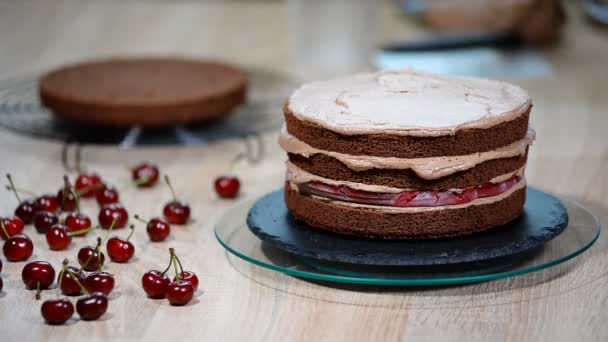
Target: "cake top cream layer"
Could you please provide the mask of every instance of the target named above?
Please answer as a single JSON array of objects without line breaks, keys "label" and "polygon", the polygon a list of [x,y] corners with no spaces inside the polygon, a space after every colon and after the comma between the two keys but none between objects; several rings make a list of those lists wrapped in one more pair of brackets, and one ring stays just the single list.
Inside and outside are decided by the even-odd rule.
[{"label": "cake top cream layer", "polygon": [[422,136],[437,136],[455,134],[458,130],[468,128],[488,128],[504,122],[512,120],[526,112],[531,105],[531,99],[521,87],[504,82],[468,77],[440,75],[409,70],[400,70],[362,74],[325,81],[314,82],[303,85],[290,96],[287,106],[289,111],[300,120],[314,123],[326,129],[345,135],[370,134],[384,134]]}]

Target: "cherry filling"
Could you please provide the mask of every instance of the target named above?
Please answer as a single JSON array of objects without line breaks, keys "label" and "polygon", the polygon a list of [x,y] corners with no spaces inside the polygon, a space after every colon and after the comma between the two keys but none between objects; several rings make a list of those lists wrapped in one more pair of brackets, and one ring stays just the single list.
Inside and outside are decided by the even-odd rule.
[{"label": "cherry filling", "polygon": [[313,195],[343,201],[371,205],[399,207],[428,207],[450,205],[464,204],[479,198],[490,197],[498,195],[507,191],[521,180],[521,176],[514,176],[501,183],[488,183],[475,187],[468,188],[460,192],[450,191],[425,190],[423,191],[405,191],[398,193],[378,193],[366,191],[356,190],[343,185],[338,186],[325,184],[317,181],[313,181],[305,183],[299,185],[299,190],[302,194],[309,195]]}]

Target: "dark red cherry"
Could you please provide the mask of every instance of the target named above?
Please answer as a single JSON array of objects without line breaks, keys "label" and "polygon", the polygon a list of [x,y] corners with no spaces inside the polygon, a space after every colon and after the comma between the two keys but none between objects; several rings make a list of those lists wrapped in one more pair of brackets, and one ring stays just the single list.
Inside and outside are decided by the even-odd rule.
[{"label": "dark red cherry", "polygon": [[76,200],[72,192],[68,190],[66,193],[63,188],[58,191],[57,196],[57,200],[59,204],[60,209],[65,212],[73,211],[76,210]]},{"label": "dark red cherry", "polygon": [[[91,219],[86,215],[82,213],[76,212],[70,212],[65,218],[64,223],[67,228],[68,232],[79,232],[87,229],[92,226]],[[83,236],[87,234],[79,234],[79,236]]]},{"label": "dark red cherry", "polygon": [[59,201],[58,201],[56,196],[46,194],[39,197],[35,200],[35,208],[37,212],[42,211],[54,212],[58,211],[59,207]]},{"label": "dark red cherry", "polygon": [[94,272],[87,275],[85,279],[84,284],[85,288],[90,292],[99,292],[103,293],[107,295],[112,291],[115,285],[115,281],[113,275],[107,272]]},{"label": "dark red cherry", "polygon": [[48,300],[43,303],[41,307],[41,313],[46,323],[54,325],[59,325],[63,324],[69,320],[72,316],[74,312],[74,307],[72,303],[68,300],[64,299],[59,299],[55,300]]},{"label": "dark red cherry", "polygon": [[0,218],[0,219],[4,225],[5,230],[0,228],[0,235],[5,241],[9,237],[14,235],[21,234],[23,230],[24,226],[24,222],[17,216],[14,216],[6,218]]},{"label": "dark red cherry", "polygon": [[188,204],[177,200],[174,190],[167,175],[165,175],[165,181],[171,192],[174,200],[170,202],[165,205],[163,210],[163,214],[169,223],[176,224],[184,224],[188,221],[190,214],[190,208]]},{"label": "dark red cherry", "polygon": [[25,199],[27,200],[22,201],[15,210],[14,214],[20,218],[25,224],[31,224],[34,220],[36,213],[36,208],[35,210],[36,205],[34,201],[29,199]]},{"label": "dark red cherry", "polygon": [[155,299],[165,298],[167,288],[170,282],[170,278],[165,274],[160,271],[156,270],[152,270],[145,273],[142,277],[142,286],[148,297]]},{"label": "dark red cherry", "polygon": [[68,296],[78,296],[82,294],[82,289],[74,279],[74,277],[83,285],[85,277],[83,272],[80,272],[80,270],[72,266],[66,266],[69,272],[63,269],[59,272],[58,278],[58,282],[60,289],[61,293]]},{"label": "dark red cherry", "polygon": [[235,198],[239,191],[240,187],[240,183],[237,177],[231,176],[219,176],[215,181],[214,185],[216,193],[222,198]]},{"label": "dark red cherry", "polygon": [[175,282],[171,282],[167,287],[166,297],[171,305],[180,306],[184,305],[191,301],[193,297],[194,293],[194,288],[190,282],[181,280]]},{"label": "dark red cherry", "polygon": [[142,222],[146,223],[146,230],[148,235],[151,240],[156,242],[165,240],[169,236],[170,232],[170,225],[164,219],[160,218],[153,218],[149,221],[142,220],[138,215],[134,215],[134,218]]},{"label": "dark red cherry", "polygon": [[96,174],[93,173],[89,174],[83,174],[79,175],[75,183],[75,186],[81,196],[87,198],[93,197],[101,187],[102,183],[101,178]]},{"label": "dark red cherry", "polygon": [[36,213],[34,220],[34,225],[36,229],[39,233],[44,234],[50,229],[50,227],[58,223],[59,219],[55,213],[46,211],[41,211]]},{"label": "dark red cherry", "polygon": [[[197,291],[199,283],[198,276],[197,278],[196,274],[190,271],[183,271],[179,273],[179,279],[182,280],[190,282],[194,289],[194,291]],[[177,278],[173,278],[173,282],[177,282]]]},{"label": "dark red cherry", "polygon": [[23,234],[18,234],[11,237],[5,241],[3,248],[3,252],[7,260],[14,262],[18,261],[22,261],[26,260],[32,255],[34,247],[32,242],[29,237]]},{"label": "dark red cherry", "polygon": [[27,289],[37,289],[36,299],[38,299],[40,290],[48,289],[53,283],[55,278],[55,271],[53,267],[47,262],[43,261],[34,261],[25,265],[22,271],[22,279]]},{"label": "dark red cherry", "polygon": [[176,224],[184,224],[188,221],[190,214],[190,207],[185,203],[177,201],[173,201],[166,204],[163,210],[163,214],[169,223]]},{"label": "dark red cherry", "polygon": [[157,166],[148,162],[144,162],[132,169],[132,178],[135,183],[138,187],[149,187],[154,185],[158,181],[159,175],[159,170]]},{"label": "dark red cherry", "polygon": [[128,222],[129,217],[126,209],[119,202],[114,204],[109,204],[102,207],[99,213],[98,220],[101,227],[107,229],[112,225],[112,222],[116,221],[116,222],[113,228],[115,229],[124,227]]},{"label": "dark red cherry", "polygon": [[131,225],[131,232],[126,240],[119,237],[115,236],[109,239],[106,244],[106,252],[109,258],[113,261],[119,263],[125,263],[129,261],[133,256],[135,252],[135,247],[129,240],[132,235],[134,231]]},{"label": "dark red cherry", "polygon": [[95,320],[101,317],[107,311],[108,305],[108,299],[106,295],[102,293],[98,292],[94,292],[84,297],[79,299],[76,304],[76,310],[80,316],[82,320]]},{"label": "dark red cherry", "polygon": [[71,238],[68,234],[67,227],[61,224],[55,224],[48,230],[45,236],[48,245],[51,250],[64,250],[69,246],[71,242]]},{"label": "dark red cherry", "polygon": [[86,246],[80,249],[78,253],[78,261],[82,268],[87,271],[95,271],[99,269],[104,264],[105,258],[104,254],[100,251],[101,238],[97,238],[97,244],[95,247],[91,246]]},{"label": "dark red cherry", "polygon": [[108,185],[104,185],[97,193],[96,195],[96,199],[99,206],[104,206],[108,204],[120,203],[119,202],[119,194],[117,190],[112,186]]}]

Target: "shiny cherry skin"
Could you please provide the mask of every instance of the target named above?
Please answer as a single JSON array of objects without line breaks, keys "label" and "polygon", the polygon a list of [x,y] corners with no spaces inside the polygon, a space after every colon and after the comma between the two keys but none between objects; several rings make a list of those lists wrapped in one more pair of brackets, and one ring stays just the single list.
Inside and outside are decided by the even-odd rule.
[{"label": "shiny cherry skin", "polygon": [[51,250],[55,250],[57,251],[66,249],[71,243],[71,238],[68,234],[67,227],[61,224],[55,224],[49,229],[45,235],[46,239],[48,245]]},{"label": "shiny cherry skin", "polygon": [[179,201],[173,201],[166,204],[163,210],[163,214],[169,223],[174,224],[185,224],[188,220],[190,216],[190,209],[189,205],[183,202]]},{"label": "shiny cherry skin", "polygon": [[132,178],[138,187],[150,187],[157,183],[159,176],[159,170],[157,166],[148,162],[144,162],[132,169]]},{"label": "shiny cherry skin", "polygon": [[146,230],[150,240],[158,242],[165,240],[169,236],[170,232],[170,225],[164,219],[160,218],[153,218],[146,224]]},{"label": "shiny cherry skin", "polygon": [[[82,213],[74,212],[70,212],[65,218],[64,223],[67,228],[68,232],[76,232],[85,230],[91,227],[92,225],[91,219],[86,215]],[[87,234],[79,234],[78,236],[84,236]]]},{"label": "shiny cherry skin", "polygon": [[36,213],[36,204],[34,200],[26,199],[21,202],[15,210],[14,214],[20,218],[25,224],[31,224],[34,220]]},{"label": "shiny cherry skin", "polygon": [[78,191],[81,197],[89,198],[94,197],[97,192],[101,187],[102,181],[100,177],[94,173],[89,174],[80,174],[77,179],[75,183],[75,187]]},{"label": "shiny cherry skin", "polygon": [[22,232],[24,227],[24,222],[17,216],[14,216],[6,218],[0,218],[3,222],[5,229],[9,236],[6,236],[4,230],[0,229],[0,235],[5,241],[8,237],[23,233]]},{"label": "shiny cherry skin", "polygon": [[[59,274],[57,282],[61,284],[60,290],[63,295],[72,296],[78,296],[82,294],[82,290],[81,288],[69,272],[65,272],[62,270]],[[77,280],[82,284],[84,283],[85,277],[84,273],[79,271],[76,267],[68,266],[69,271],[75,275]]]},{"label": "shiny cherry skin", "polygon": [[133,256],[135,252],[135,247],[131,242],[118,237],[111,237],[107,242],[106,247],[106,251],[109,258],[113,261],[119,263],[125,263],[129,261]]},{"label": "shiny cherry skin", "polygon": [[34,225],[36,229],[39,233],[44,234],[50,229],[50,227],[58,223],[59,219],[55,213],[47,211],[41,211],[36,213],[34,221]]},{"label": "shiny cherry skin", "polygon": [[240,182],[238,178],[233,176],[219,176],[215,181],[214,185],[216,193],[222,198],[230,199],[235,198],[238,194],[240,187]]},{"label": "shiny cherry skin", "polygon": [[26,260],[32,255],[34,247],[32,242],[27,235],[22,234],[18,234],[11,237],[5,241],[3,248],[3,253],[8,260],[13,262]]},{"label": "shiny cherry skin", "polygon": [[[197,291],[199,283],[198,276],[197,278],[196,274],[190,271],[184,271],[179,274],[180,281],[181,280],[182,280],[190,282],[193,287],[195,292]],[[177,278],[173,278],[173,282],[177,282]]]},{"label": "shiny cherry skin", "polygon": [[[96,247],[92,246],[85,246],[79,250],[77,258],[79,263],[83,268],[85,270],[90,272],[98,270],[100,267],[100,263],[102,267],[103,266],[105,259],[103,252],[97,252]],[[85,267],[85,263],[91,258],[89,262]]]},{"label": "shiny cherry skin", "polygon": [[99,292],[103,293],[107,296],[112,291],[115,285],[115,281],[113,275],[107,272],[92,272],[86,276],[84,283],[85,288],[90,292]]},{"label": "shiny cherry skin", "polygon": [[95,320],[101,317],[107,311],[108,305],[108,299],[106,295],[102,293],[98,292],[94,292],[89,295],[79,299],[76,304],[76,310],[80,316],[82,320]]},{"label": "shiny cherry skin", "polygon": [[60,207],[61,211],[68,212],[75,211],[77,208],[77,203],[73,193],[70,191],[65,192],[65,195],[64,193],[65,189],[63,188],[58,191],[58,192],[56,197],[59,204],[59,209]]},{"label": "shiny cherry skin", "polygon": [[72,303],[68,300],[64,299],[59,299],[55,300],[48,300],[43,303],[41,307],[41,313],[46,323],[53,325],[59,325],[63,324],[69,320],[72,316],[74,312],[74,307]]},{"label": "shiny cherry skin", "polygon": [[149,298],[158,299],[165,298],[167,290],[167,288],[170,283],[170,278],[166,274],[162,274],[162,272],[157,270],[152,270],[145,273],[142,277],[142,286]]},{"label": "shiny cherry skin", "polygon": [[180,306],[185,305],[192,300],[194,293],[194,288],[190,282],[182,280],[178,280],[180,281],[170,283],[167,288],[166,297],[171,305]]},{"label": "shiny cherry skin", "polygon": [[58,211],[60,205],[58,200],[56,196],[46,194],[39,197],[35,200],[35,207],[36,211],[44,211],[53,212],[53,213]]},{"label": "shiny cherry skin", "polygon": [[98,219],[99,223],[102,228],[107,229],[111,226],[113,221],[116,220],[116,222],[113,229],[122,228],[127,224],[129,218],[127,210],[119,203],[114,204],[109,204],[102,207],[99,213]]},{"label": "shiny cherry skin", "polygon": [[117,190],[117,189],[112,186],[108,185],[104,185],[96,194],[96,200],[99,206],[104,206],[108,204],[120,203],[119,202],[119,194]]},{"label": "shiny cherry skin", "polygon": [[37,289],[38,285],[42,289],[47,289],[53,284],[55,277],[55,271],[53,267],[47,262],[43,261],[34,261],[25,265],[22,271],[22,279],[27,289]]}]

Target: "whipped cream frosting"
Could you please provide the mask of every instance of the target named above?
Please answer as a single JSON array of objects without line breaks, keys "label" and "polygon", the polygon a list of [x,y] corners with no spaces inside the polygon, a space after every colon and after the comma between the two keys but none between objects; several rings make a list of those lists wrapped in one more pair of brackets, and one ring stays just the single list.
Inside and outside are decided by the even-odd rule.
[{"label": "whipped cream frosting", "polygon": [[481,205],[494,203],[502,200],[508,197],[516,191],[525,187],[526,183],[525,179],[521,179],[512,187],[508,190],[496,196],[479,198],[467,203],[462,204],[427,207],[399,207],[379,206],[355,203],[333,200],[327,198],[314,195],[311,195],[311,197],[338,205],[350,207],[373,209],[373,210],[388,213],[403,213],[426,212],[443,210],[458,209],[467,207],[473,205]]},{"label": "whipped cream frosting", "polygon": [[346,135],[369,134],[384,134],[422,136],[437,136],[455,134],[457,130],[468,128],[487,128],[514,119],[528,111],[531,105],[531,100],[528,94],[520,87],[504,82],[468,77],[441,75],[405,70],[370,73],[305,84],[298,89],[290,96],[287,106],[289,111],[300,120],[311,122],[332,131]]},{"label": "whipped cream frosting", "polygon": [[307,158],[315,154],[323,154],[335,158],[354,171],[362,171],[372,169],[410,169],[423,179],[431,180],[440,178],[457,172],[466,170],[486,161],[523,155],[529,145],[533,142],[535,135],[534,130],[529,130],[526,137],[509,145],[493,150],[461,156],[453,156],[418,158],[403,158],[351,155],[318,149],[309,145],[290,134],[284,128],[279,137],[279,144],[287,152],[301,155]]},{"label": "whipped cream frosting", "polygon": [[[291,162],[287,161],[286,164],[286,180],[292,184],[297,185],[315,181],[334,186],[346,186],[352,189],[370,192],[381,193],[398,193],[406,191],[418,190],[419,189],[390,187],[381,185],[373,185],[355,182],[339,180],[335,180],[315,175],[303,170]],[[489,182],[495,184],[503,182],[507,180],[515,175],[519,176],[523,175],[524,168],[520,168],[519,170],[495,177]],[[464,189],[457,189],[453,188],[446,190],[454,192],[460,192]],[[297,191],[297,187],[290,187]]]}]

